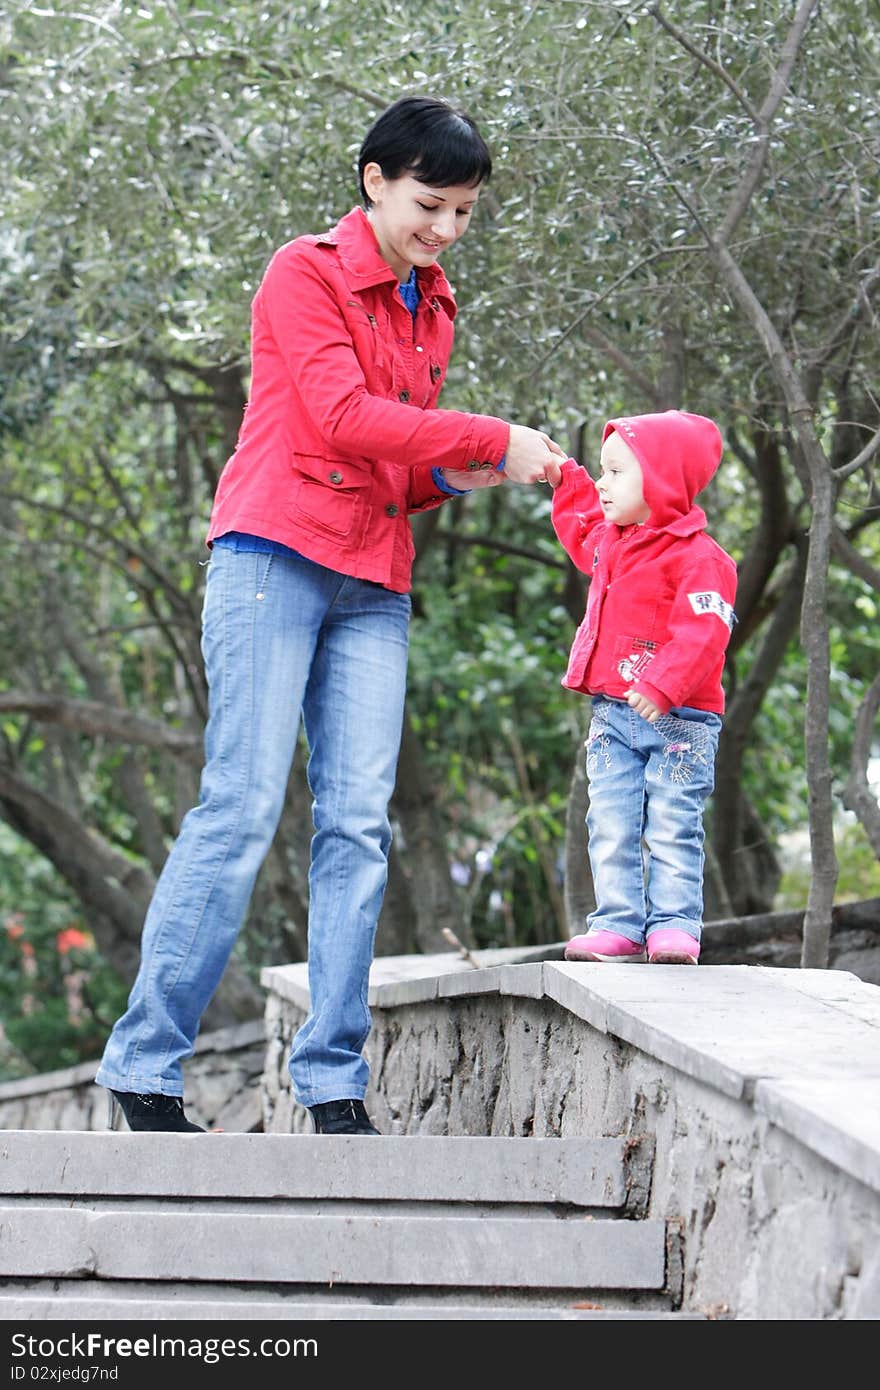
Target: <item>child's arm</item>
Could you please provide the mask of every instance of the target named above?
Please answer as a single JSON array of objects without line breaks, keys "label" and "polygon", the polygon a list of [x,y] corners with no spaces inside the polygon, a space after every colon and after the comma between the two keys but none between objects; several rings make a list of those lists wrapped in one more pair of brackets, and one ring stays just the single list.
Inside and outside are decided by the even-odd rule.
[{"label": "child's arm", "polygon": [[554,488],[551,518],[557,537],[576,566],[586,573],[593,573],[593,553],[588,540],[596,525],[603,520],[596,487],[588,472],[573,459],[569,459],[561,465],[561,482]]}]

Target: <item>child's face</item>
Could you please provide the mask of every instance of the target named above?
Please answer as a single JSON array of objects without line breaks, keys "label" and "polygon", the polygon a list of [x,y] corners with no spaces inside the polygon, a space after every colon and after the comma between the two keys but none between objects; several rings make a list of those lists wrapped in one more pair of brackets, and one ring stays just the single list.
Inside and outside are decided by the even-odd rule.
[{"label": "child's face", "polygon": [[373,204],[367,214],[377,238],[382,255],[402,282],[408,278],[411,267],[428,266],[466,231],[479,197],[480,187],[464,185],[432,188],[409,175],[390,180],[384,178],[377,163],[366,164],[363,174],[364,186]]},{"label": "child's face", "polygon": [[635,455],[616,430],[608,436],[600,452],[601,473],[597,487],[605,519],[620,526],[627,526],[647,521],[651,511],[644,498],[641,464]]}]

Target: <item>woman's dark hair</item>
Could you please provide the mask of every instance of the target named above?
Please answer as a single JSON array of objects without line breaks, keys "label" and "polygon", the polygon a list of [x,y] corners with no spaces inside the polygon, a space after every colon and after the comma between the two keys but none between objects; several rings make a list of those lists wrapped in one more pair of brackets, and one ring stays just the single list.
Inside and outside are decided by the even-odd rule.
[{"label": "woman's dark hair", "polygon": [[492,164],[491,155],[472,118],[461,108],[443,100],[421,97],[402,97],[389,106],[376,120],[367,132],[360,149],[358,163],[359,186],[365,207],[370,208],[371,202],[364,187],[363,177],[365,166],[373,161],[379,165],[385,178],[390,180],[408,174],[427,185],[439,188],[457,185],[476,186],[490,178]]}]

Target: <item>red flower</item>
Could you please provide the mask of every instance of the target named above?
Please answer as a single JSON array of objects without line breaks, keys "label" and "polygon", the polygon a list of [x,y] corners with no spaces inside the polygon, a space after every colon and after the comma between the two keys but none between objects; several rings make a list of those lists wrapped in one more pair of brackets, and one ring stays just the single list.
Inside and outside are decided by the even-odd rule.
[{"label": "red flower", "polygon": [[13,940],[21,938],[24,934],[25,930],[24,919],[23,914],[15,913],[8,917],[4,925],[8,936]]},{"label": "red flower", "polygon": [[69,927],[60,931],[56,935],[56,947],[60,955],[65,955],[76,948],[89,949],[94,946],[94,940],[90,933],[85,932],[73,927]]}]

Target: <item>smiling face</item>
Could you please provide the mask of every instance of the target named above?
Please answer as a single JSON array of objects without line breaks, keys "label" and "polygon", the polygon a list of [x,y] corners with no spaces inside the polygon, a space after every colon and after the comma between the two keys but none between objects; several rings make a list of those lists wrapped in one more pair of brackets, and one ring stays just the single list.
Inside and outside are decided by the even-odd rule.
[{"label": "smiling face", "polygon": [[641,464],[635,454],[615,429],[608,437],[602,447],[600,456],[601,472],[597,487],[605,519],[623,527],[644,522],[650,516],[650,508],[644,498]]},{"label": "smiling face", "polygon": [[371,204],[367,213],[383,257],[402,283],[408,279],[411,268],[430,265],[466,231],[480,192],[480,185],[458,185],[447,187],[430,187],[410,175],[385,179],[378,164],[371,163],[363,171],[363,183]]}]

